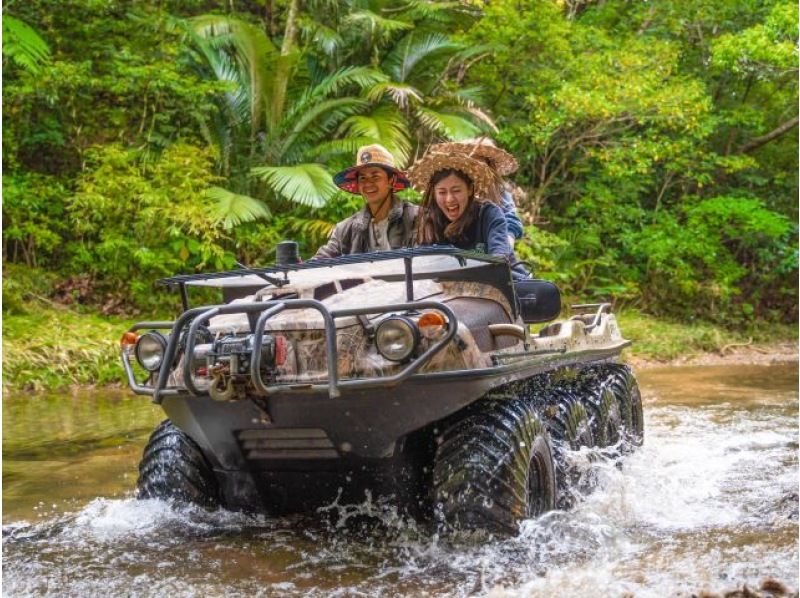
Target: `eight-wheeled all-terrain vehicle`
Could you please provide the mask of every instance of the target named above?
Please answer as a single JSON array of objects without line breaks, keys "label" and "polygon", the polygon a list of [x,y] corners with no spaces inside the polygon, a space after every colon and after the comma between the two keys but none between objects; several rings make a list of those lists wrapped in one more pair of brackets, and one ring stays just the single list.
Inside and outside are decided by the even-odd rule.
[{"label": "eight-wheeled all-terrain vehicle", "polygon": [[[607,304],[573,306],[574,315],[531,333],[530,324],[552,321],[561,311],[560,293],[552,283],[543,280],[513,281],[508,264],[502,259],[448,247],[424,247],[297,263],[291,257],[270,268],[173,277],[160,282],[179,287],[185,310],[175,322],[139,322],[122,337],[122,359],[132,389],[161,405],[168,417],[152,434],[140,464],[137,495],[276,514],[314,509],[337,500],[362,502],[367,491],[373,496],[392,496],[413,516],[437,518],[454,527],[514,533],[520,520],[569,503],[564,452],[582,446],[635,446],[643,440],[641,397],[630,369],[616,360],[627,345]],[[189,308],[189,287],[215,287],[222,290],[223,304]]]}]

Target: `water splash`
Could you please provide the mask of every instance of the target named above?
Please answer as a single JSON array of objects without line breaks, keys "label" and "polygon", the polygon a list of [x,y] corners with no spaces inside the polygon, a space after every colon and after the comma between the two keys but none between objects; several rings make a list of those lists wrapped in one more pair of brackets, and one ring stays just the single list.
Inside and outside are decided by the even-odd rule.
[{"label": "water splash", "polygon": [[696,593],[705,587],[719,592],[746,583],[755,588],[767,574],[797,588],[797,453],[796,408],[786,409],[786,401],[738,404],[719,402],[700,405],[665,403],[652,394],[645,395],[647,440],[640,450],[621,459],[618,451],[579,450],[567,453],[568,468],[576,480],[571,489],[579,499],[575,508],[523,522],[517,537],[493,541],[479,535],[439,535],[435,526],[407,520],[388,500],[369,497],[359,505],[342,504],[338,498],[315,518],[268,518],[221,511],[175,507],[163,501],[101,498],[69,511],[4,526],[3,579],[7,595],[87,596],[99,594],[201,596],[360,596],[386,595],[471,596],[634,595],[641,597]]}]

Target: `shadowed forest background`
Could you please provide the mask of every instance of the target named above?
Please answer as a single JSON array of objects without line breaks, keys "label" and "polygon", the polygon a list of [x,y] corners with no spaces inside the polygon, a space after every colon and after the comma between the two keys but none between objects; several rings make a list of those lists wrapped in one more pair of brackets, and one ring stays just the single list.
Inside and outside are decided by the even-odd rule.
[{"label": "shadowed forest background", "polygon": [[512,179],[525,193],[517,204],[527,228],[516,252],[532,264],[536,275],[557,281],[567,295],[585,301],[606,300],[654,316],[733,327],[797,321],[798,121],[798,8],[794,0],[534,0],[479,2],[272,0],[214,2],[73,0],[6,3],[3,15],[3,311],[29,328],[48,306],[68,304],[85,314],[149,314],[177,307],[177,298],[154,287],[155,279],[174,274],[272,263],[277,240],[296,239],[306,257],[323,242],[335,222],[359,209],[362,199],[336,190],[330,175],[351,163],[357,146],[381,142],[406,167],[432,142],[488,134],[517,157],[521,167]]}]

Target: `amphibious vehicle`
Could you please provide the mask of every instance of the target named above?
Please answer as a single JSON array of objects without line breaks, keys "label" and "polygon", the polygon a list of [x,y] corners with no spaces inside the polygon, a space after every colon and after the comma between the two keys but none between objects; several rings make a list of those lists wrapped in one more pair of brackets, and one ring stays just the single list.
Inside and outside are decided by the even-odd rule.
[{"label": "amphibious vehicle", "polygon": [[[608,304],[573,305],[574,315],[556,321],[562,309],[558,288],[545,280],[514,281],[506,260],[444,245],[364,254],[299,263],[290,243],[279,245],[280,260],[274,267],[172,277],[159,282],[179,288],[185,311],[173,322],[137,322],[122,337],[122,360],[132,390],[160,404],[168,418],[152,433],[139,467],[138,496],[278,514],[310,510],[338,501],[362,502],[366,495],[392,497],[415,517],[434,518],[447,526],[513,534],[519,521],[571,503],[565,452],[583,446],[634,447],[643,441],[642,398],[631,370],[617,360],[629,341],[624,339]],[[189,296],[201,288],[223,294],[219,304],[190,307]],[[550,323],[533,332],[532,324]]]}]

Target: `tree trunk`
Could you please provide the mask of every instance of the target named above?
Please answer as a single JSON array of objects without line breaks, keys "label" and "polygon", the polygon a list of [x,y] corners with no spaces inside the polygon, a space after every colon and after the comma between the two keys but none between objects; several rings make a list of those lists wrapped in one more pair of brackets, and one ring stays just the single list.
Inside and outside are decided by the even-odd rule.
[{"label": "tree trunk", "polygon": [[275,78],[275,87],[273,96],[272,119],[272,128],[276,127],[280,121],[284,108],[289,78],[290,64],[289,56],[295,48],[298,33],[297,20],[299,10],[300,0],[290,0],[283,40],[280,53],[281,57],[277,70]]}]

